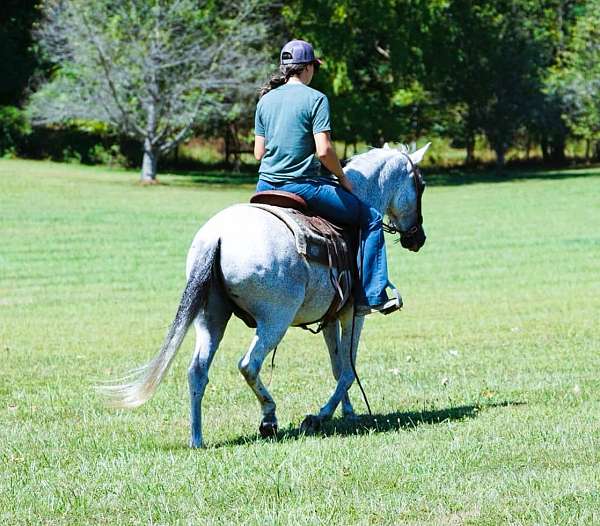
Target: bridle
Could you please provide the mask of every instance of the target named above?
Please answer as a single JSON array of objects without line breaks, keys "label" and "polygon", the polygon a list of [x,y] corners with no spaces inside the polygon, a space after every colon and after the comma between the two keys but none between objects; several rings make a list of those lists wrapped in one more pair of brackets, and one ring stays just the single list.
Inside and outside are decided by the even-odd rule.
[{"label": "bridle", "polygon": [[415,165],[409,155],[403,152],[400,153],[406,157],[406,158],[411,167],[417,200],[416,219],[415,223],[406,231],[401,230],[396,226],[390,223],[383,223],[383,228],[385,232],[393,234],[400,234],[401,241],[403,246],[411,246],[413,238],[415,238],[422,230],[423,219],[422,214],[422,197],[425,187],[420,171],[417,165]]}]

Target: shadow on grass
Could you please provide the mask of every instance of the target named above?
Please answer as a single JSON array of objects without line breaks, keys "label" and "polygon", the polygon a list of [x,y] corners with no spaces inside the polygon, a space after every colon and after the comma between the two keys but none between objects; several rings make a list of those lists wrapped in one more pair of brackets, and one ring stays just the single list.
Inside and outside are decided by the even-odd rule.
[{"label": "shadow on grass", "polygon": [[[510,168],[500,172],[493,169],[477,169],[471,170],[460,168],[423,168],[424,176],[429,186],[455,186],[482,183],[495,183],[531,180],[557,180],[571,178],[600,177],[600,167],[579,167],[556,169],[526,168]],[[180,177],[176,179],[166,181],[161,179],[161,184],[175,187],[203,185],[230,186],[255,185],[258,179],[258,174],[253,171],[247,171],[240,173],[235,173],[223,170],[190,171],[175,170],[166,172]]]},{"label": "shadow on grass", "polygon": [[[386,414],[360,415],[353,419],[343,418],[335,418],[323,424],[322,428],[314,435],[323,437],[336,436],[350,436],[389,432],[415,429],[422,425],[433,425],[453,421],[462,421],[477,417],[481,411],[494,408],[524,405],[524,402],[513,402],[505,401],[496,403],[458,406],[436,410],[428,410],[412,412],[394,412]],[[248,435],[212,444],[208,447],[215,448],[227,446],[243,445],[258,442],[263,440],[258,434]],[[303,436],[298,427],[290,427],[279,431],[275,440],[294,440]]]},{"label": "shadow on grass", "polygon": [[600,168],[596,167],[591,167],[579,168],[575,167],[573,168],[551,169],[529,169],[517,168],[507,169],[501,172],[490,169],[469,170],[463,169],[423,169],[424,176],[429,186],[455,186],[479,183],[495,183],[531,180],[558,180],[570,178],[600,177]]},{"label": "shadow on grass", "polygon": [[237,173],[225,171],[167,171],[169,175],[181,176],[178,179],[165,181],[163,178],[160,183],[166,186],[184,186],[207,185],[228,186],[255,185],[258,180],[258,172],[249,172]]}]

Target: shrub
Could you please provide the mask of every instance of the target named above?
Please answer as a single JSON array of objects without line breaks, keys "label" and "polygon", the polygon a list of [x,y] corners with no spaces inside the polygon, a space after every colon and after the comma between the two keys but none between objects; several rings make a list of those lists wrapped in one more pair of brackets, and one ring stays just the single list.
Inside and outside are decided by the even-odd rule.
[{"label": "shrub", "polygon": [[14,106],[0,106],[0,155],[17,155],[31,133],[31,127],[25,112]]}]

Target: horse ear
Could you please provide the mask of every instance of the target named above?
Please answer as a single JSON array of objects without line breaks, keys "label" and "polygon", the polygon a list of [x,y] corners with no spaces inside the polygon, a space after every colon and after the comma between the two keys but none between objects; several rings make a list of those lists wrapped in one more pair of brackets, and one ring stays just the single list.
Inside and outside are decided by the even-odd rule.
[{"label": "horse ear", "polygon": [[388,143],[386,142],[385,144],[384,142],[383,149],[388,150],[390,149],[390,147]]},{"label": "horse ear", "polygon": [[409,155],[411,159],[411,160],[415,165],[421,162],[424,157],[424,156],[431,144],[431,142],[428,142],[425,146],[418,150],[410,154]]}]

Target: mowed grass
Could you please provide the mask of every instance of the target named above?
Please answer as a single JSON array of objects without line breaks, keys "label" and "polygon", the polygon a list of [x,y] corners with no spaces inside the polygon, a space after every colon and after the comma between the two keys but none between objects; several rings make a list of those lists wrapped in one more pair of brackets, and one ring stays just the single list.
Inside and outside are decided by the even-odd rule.
[{"label": "mowed grass", "polygon": [[[600,257],[600,170],[519,174],[497,179],[489,175],[449,177],[427,189],[423,203],[428,242],[418,255],[388,241],[390,277],[402,290],[406,308],[399,314],[368,318],[357,365],[375,415],[352,426],[335,419],[319,436],[301,437],[295,431],[306,413],[317,411],[334,386],[323,340],[298,329],[291,329],[279,347],[270,387],[278,404],[281,438],[275,442],[258,439],[259,407],[236,367],[251,340],[252,331],[233,319],[212,367],[204,404],[205,450],[189,451],[186,370],[194,339],[187,337],[174,366],[153,400],[133,412],[109,410],[93,391],[93,384],[116,376],[155,356],[174,314],[184,285],[185,254],[196,230],[216,211],[250,196],[251,185],[198,184],[185,177],[164,175],[162,187],[138,187],[136,173],[38,162],[0,161],[0,524],[575,524],[600,522]],[[358,411],[366,412],[358,389],[350,391]]]}]

